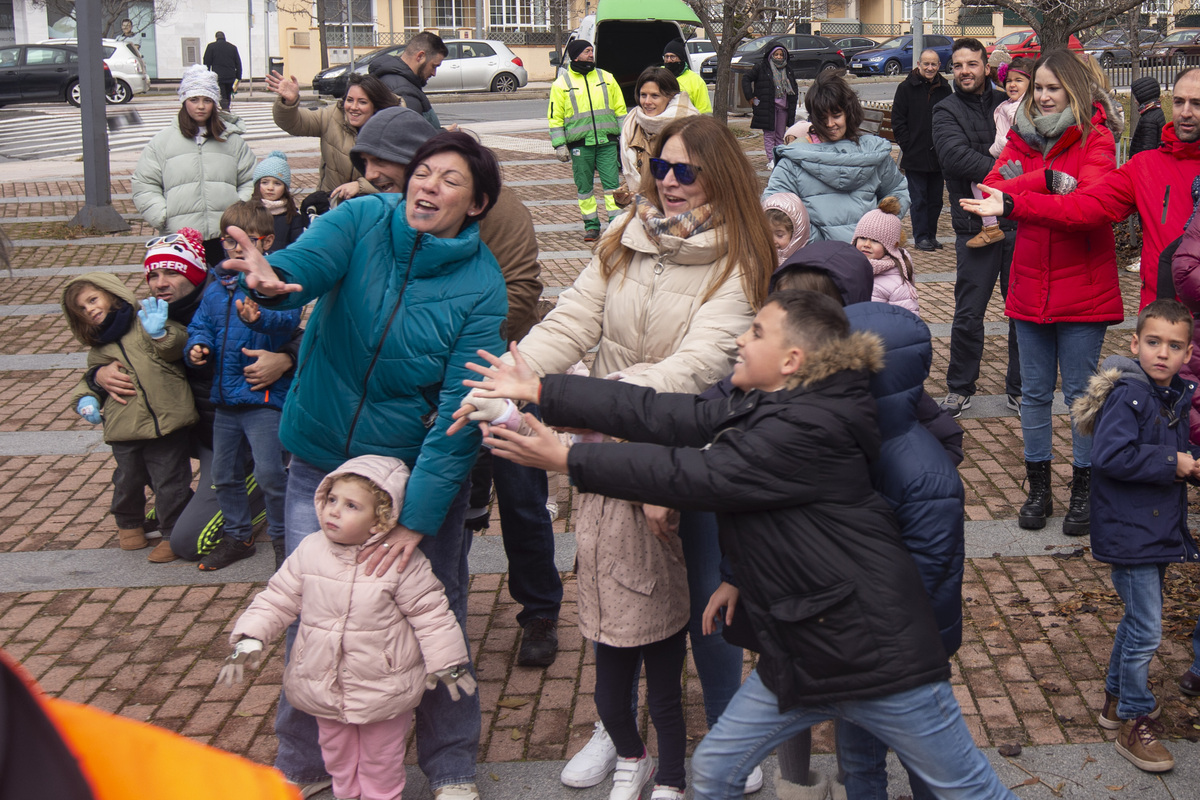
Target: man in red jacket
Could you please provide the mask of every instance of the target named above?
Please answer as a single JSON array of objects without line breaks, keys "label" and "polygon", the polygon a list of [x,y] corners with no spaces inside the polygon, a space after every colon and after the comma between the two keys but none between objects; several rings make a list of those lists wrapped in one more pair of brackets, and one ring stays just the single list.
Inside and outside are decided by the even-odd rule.
[{"label": "man in red jacket", "polygon": [[[1164,127],[1162,141],[1158,149],[1141,152],[1087,190],[1064,195],[1025,193],[1015,197],[985,188],[989,196],[983,200],[963,199],[962,207],[976,214],[1005,216],[1016,221],[1031,220],[1065,229],[1080,230],[1117,222],[1138,211],[1143,222],[1143,244],[1141,256],[1141,295],[1139,309],[1157,298],[1158,262],[1164,248],[1181,236],[1193,209],[1192,183],[1200,173],[1200,68],[1189,68],[1179,74],[1173,86],[1173,121]],[[1047,182],[1060,174],[1048,170]]]}]

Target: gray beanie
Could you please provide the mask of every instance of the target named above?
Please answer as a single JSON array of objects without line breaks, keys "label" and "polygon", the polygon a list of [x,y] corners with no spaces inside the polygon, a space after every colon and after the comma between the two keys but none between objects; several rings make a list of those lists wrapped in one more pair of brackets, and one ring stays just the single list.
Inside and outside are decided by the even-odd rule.
[{"label": "gray beanie", "polygon": [[361,173],[365,173],[364,154],[399,164],[409,164],[419,148],[438,132],[419,112],[406,107],[392,107],[380,111],[371,116],[358,132],[355,145],[350,151],[350,158],[355,168]]}]

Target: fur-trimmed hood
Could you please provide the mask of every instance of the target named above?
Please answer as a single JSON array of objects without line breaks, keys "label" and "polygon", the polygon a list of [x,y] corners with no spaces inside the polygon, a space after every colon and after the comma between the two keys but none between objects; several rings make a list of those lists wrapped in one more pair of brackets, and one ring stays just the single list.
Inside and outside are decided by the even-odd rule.
[{"label": "fur-trimmed hood", "polygon": [[1090,436],[1094,433],[1096,422],[1104,403],[1118,381],[1123,379],[1138,380],[1148,384],[1148,379],[1138,363],[1129,357],[1113,355],[1105,359],[1097,373],[1090,378],[1086,392],[1075,400],[1071,408],[1072,417],[1077,428],[1083,435]]},{"label": "fur-trimmed hood", "polygon": [[806,355],[805,362],[797,372],[788,378],[786,389],[807,388],[839,372],[863,370],[870,372],[879,372],[883,367],[884,346],[881,339],[873,333],[853,332],[848,337],[834,342]]}]

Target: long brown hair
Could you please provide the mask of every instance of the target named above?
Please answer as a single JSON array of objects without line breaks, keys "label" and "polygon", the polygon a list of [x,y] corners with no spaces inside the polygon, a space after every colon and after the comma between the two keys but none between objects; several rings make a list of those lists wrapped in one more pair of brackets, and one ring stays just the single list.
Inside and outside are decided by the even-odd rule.
[{"label": "long brown hair", "polygon": [[1044,67],[1050,71],[1067,92],[1068,104],[1074,115],[1084,141],[1093,129],[1091,119],[1093,112],[1093,88],[1095,84],[1093,77],[1075,54],[1065,49],[1055,49],[1044,53],[1036,62],[1033,79],[1022,103],[1024,111],[1030,120],[1034,120],[1035,98],[1035,87],[1038,70]]},{"label": "long brown hair", "polygon": [[[206,123],[205,130],[207,136],[217,141],[224,141],[222,136],[226,128],[220,116],[220,109],[215,102],[211,113]],[[178,122],[181,133],[185,138],[193,138],[200,132],[200,127],[187,112],[186,101],[181,106],[178,115]]]},{"label": "long brown hair", "polygon": [[[680,137],[692,164],[700,169],[697,178],[708,197],[718,251],[725,253],[724,264],[719,275],[714,275],[702,300],[706,302],[730,275],[740,269],[743,291],[756,311],[766,298],[769,280],[777,259],[770,231],[760,205],[758,181],[753,169],[731,131],[708,116],[689,116],[669,123],[651,145],[651,157],[658,157],[666,143],[676,136]],[[633,258],[633,251],[621,244],[622,235],[637,213],[627,213],[623,223],[603,236],[596,250],[601,266],[601,273],[606,279],[627,269]],[[662,207],[656,180],[644,180],[641,192],[657,209]]]},{"label": "long brown hair", "polygon": [[99,344],[98,338],[101,326],[94,324],[80,312],[76,305],[79,296],[89,290],[99,291],[110,298],[114,309],[123,304],[123,301],[102,287],[85,280],[77,280],[70,283],[63,292],[62,305],[71,332],[81,344],[91,347]]}]

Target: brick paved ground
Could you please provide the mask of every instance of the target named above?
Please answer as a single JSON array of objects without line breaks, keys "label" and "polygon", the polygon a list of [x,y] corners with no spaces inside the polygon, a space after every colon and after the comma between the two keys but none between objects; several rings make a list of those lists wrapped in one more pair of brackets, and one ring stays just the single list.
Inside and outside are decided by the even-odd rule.
[{"label": "brick paved ground", "polygon": [[[270,643],[265,667],[246,684],[232,688],[213,687],[232,621],[260,585],[189,586],[190,565],[150,566],[139,553],[128,556],[147,570],[178,570],[180,585],[149,588],[71,590],[0,594],[0,645],[24,663],[48,692],[160,725],[265,763],[275,754],[272,720],[282,674],[280,642]],[[969,560],[964,583],[964,645],[953,662],[955,691],[978,744],[1099,743],[1112,737],[1095,724],[1111,637],[1120,613],[1104,567],[1089,558],[1084,540],[1079,549],[1047,547],[1052,552]],[[491,762],[564,759],[586,742],[596,716],[589,692],[593,677],[592,652],[577,632],[573,576],[566,575],[559,659],[546,671],[512,666],[520,633],[503,575],[477,574],[471,584],[468,633],[477,656],[484,720],[480,759]],[[116,548],[114,525],[107,513],[113,462],[108,454],[46,455],[27,453],[0,458],[0,561],[26,551]],[[967,520],[1011,520],[1022,498],[1023,467],[1019,423],[1014,415],[963,420],[967,458],[960,469],[967,487]],[[74,371],[23,366],[0,374],[0,437],[18,432],[95,430],[75,417],[64,400],[78,376]],[[1151,678],[1165,705],[1164,720],[1172,737],[1196,737],[1197,700],[1181,697],[1174,682],[1192,657],[1188,637],[1197,606],[1194,568],[1171,569],[1168,634],[1152,665]],[[139,243],[73,244],[69,239],[53,246],[18,246],[11,278],[3,277],[7,305],[54,304],[67,277],[22,274],[25,270],[138,263],[144,250]],[[55,223],[20,222],[24,218],[74,214],[80,203],[55,199],[84,192],[79,180],[0,183],[0,198],[22,198],[0,205],[13,239],[47,239]],[[56,314],[0,316],[0,357],[80,352]],[[952,319],[953,284],[938,274],[954,271],[953,245],[934,254],[915,252],[924,316],[932,324]],[[534,154],[500,151],[507,181],[568,180],[570,168]],[[979,386],[980,394],[1003,394],[1004,336],[989,336]],[[1066,506],[1070,441],[1065,417],[1056,421],[1055,503]],[[549,287],[567,287],[586,261],[560,256],[543,261],[543,278]],[[689,731],[697,741],[704,731],[701,697],[693,665],[687,666],[685,698]],[[575,188],[566,183],[515,188],[525,201],[573,200]],[[555,254],[586,249],[576,232],[540,233],[542,251]],[[532,206],[536,224],[578,223],[572,204]],[[949,336],[937,335],[929,391],[942,394]],[[1129,331],[1115,330],[1106,338],[1105,353],[1125,350]],[[1136,306],[1136,277],[1121,273],[1128,313]],[[559,532],[570,529],[570,491],[562,488]],[[755,168],[766,168],[758,138],[743,140]],[[316,152],[292,155],[293,170],[317,167]],[[139,272],[120,275],[129,287],[144,292]],[[831,750],[828,728],[817,730],[817,750]],[[128,174],[114,177],[113,193],[129,193]],[[998,297],[989,308],[988,322],[1004,322]],[[952,242],[948,215],[943,215],[940,235]],[[297,174],[299,186],[313,186],[314,173]],[[132,214],[132,202],[117,198],[117,209]],[[485,537],[500,533],[495,519]]]}]

